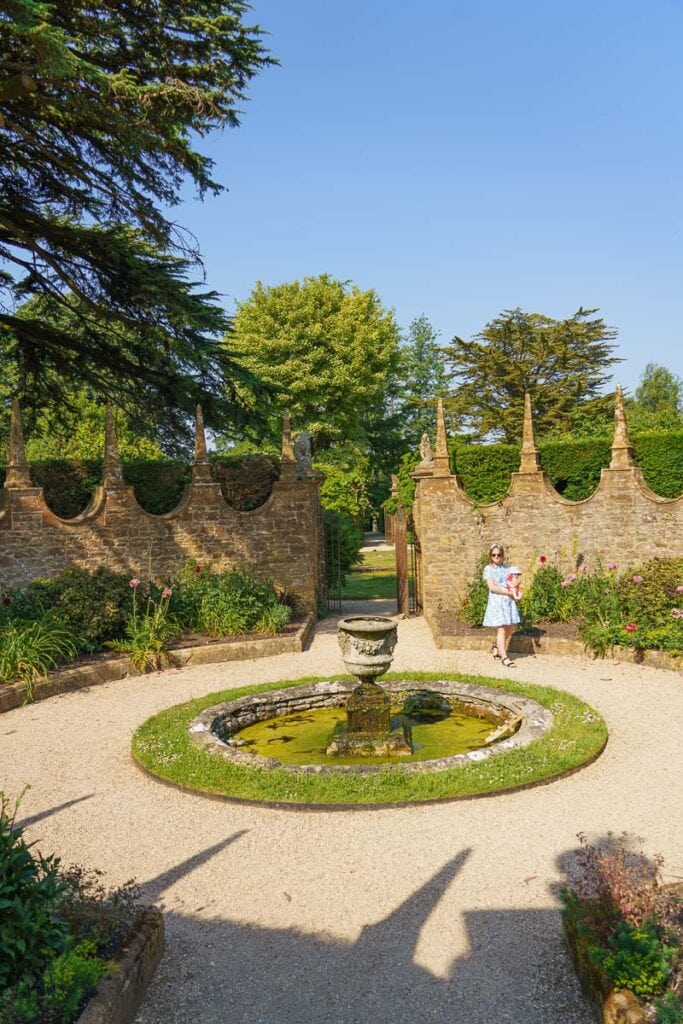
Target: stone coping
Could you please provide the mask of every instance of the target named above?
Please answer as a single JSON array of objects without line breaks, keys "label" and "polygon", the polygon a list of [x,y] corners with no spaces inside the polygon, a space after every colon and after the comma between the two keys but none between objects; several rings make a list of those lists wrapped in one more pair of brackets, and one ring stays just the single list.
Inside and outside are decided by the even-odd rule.
[{"label": "stone coping", "polygon": [[113,960],[115,969],[104,977],[97,990],[77,1019],[76,1024],[132,1024],[164,950],[164,923],[161,911],[153,906],[142,909],[135,919],[129,933]]},{"label": "stone coping", "polygon": [[[510,640],[509,652],[530,655],[545,654],[557,656],[584,657],[597,661],[597,656],[592,654],[582,641],[557,637],[544,636],[538,637],[522,634],[514,634]],[[615,646],[604,657],[609,660],[634,664],[642,664],[648,667],[677,671],[683,669],[683,658],[670,655],[666,651],[652,650],[643,651],[633,648]],[[427,617],[435,644],[439,649],[489,651],[492,643],[492,633],[490,629],[483,629],[480,637],[467,636],[442,632],[436,620]]]},{"label": "stone coping", "polygon": [[470,704],[499,721],[503,712],[508,712],[511,717],[522,716],[521,724],[513,735],[470,752],[426,761],[391,765],[285,765],[277,759],[245,752],[220,737],[219,733],[227,730],[231,735],[250,724],[301,710],[333,706],[342,706],[356,684],[351,681],[340,681],[307,684],[264,693],[254,694],[208,708],[190,723],[188,731],[194,743],[210,755],[222,757],[238,766],[270,770],[280,769],[298,774],[365,774],[389,771],[410,774],[422,772],[437,772],[486,760],[494,756],[525,747],[545,734],[552,724],[553,716],[548,709],[521,695],[506,693],[493,688],[449,680],[430,680],[427,685],[418,681],[402,680],[383,683],[383,689],[392,694],[408,693],[427,689],[457,700],[458,704]]},{"label": "stone coping", "polygon": [[[217,663],[235,660],[245,660],[302,651],[313,629],[315,620],[313,614],[309,614],[291,633],[256,639],[213,643],[170,650],[163,658],[163,668]],[[46,678],[37,681],[34,686],[34,701],[42,700],[64,693],[141,674],[130,662],[127,657],[110,659],[75,667],[50,672]],[[0,714],[26,705],[26,689],[22,683],[0,686]]]}]

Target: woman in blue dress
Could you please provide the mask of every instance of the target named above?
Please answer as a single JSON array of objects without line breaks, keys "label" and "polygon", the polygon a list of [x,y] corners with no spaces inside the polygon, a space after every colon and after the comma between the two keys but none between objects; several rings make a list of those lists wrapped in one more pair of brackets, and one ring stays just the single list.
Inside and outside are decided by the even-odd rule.
[{"label": "woman in blue dress", "polygon": [[495,543],[489,549],[488,555],[489,561],[483,572],[483,580],[488,585],[489,595],[482,626],[496,628],[496,639],[492,646],[493,658],[500,658],[504,667],[514,667],[514,662],[506,656],[510,637],[520,621],[520,617],[516,600],[511,594],[507,584],[508,567],[504,560],[504,550],[502,545]]}]

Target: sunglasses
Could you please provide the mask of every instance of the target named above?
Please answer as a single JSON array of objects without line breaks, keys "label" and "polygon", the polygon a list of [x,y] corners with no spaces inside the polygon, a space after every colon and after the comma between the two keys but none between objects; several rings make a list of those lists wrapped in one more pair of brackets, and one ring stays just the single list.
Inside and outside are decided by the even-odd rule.
[{"label": "sunglasses", "polygon": [[495,558],[499,557],[503,557],[503,553],[501,552],[492,552],[491,555],[491,557]]}]

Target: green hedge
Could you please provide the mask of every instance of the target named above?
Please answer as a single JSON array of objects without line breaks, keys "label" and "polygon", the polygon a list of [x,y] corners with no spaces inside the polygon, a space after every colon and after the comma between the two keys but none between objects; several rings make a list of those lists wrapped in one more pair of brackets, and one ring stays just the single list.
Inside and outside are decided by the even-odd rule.
[{"label": "green hedge", "polygon": [[[55,460],[31,465],[31,474],[34,485],[43,487],[47,504],[61,518],[73,518],[85,509],[102,477],[102,460],[83,461]],[[270,493],[273,481],[279,477],[279,461],[276,456],[262,454],[233,457],[210,457],[212,478],[221,484],[222,491],[229,504],[242,511],[248,511],[264,503]],[[185,462],[169,461],[142,461],[123,463],[125,482],[134,488],[136,497],[143,509],[152,514],[168,513],[178,504],[185,486],[191,479],[191,466]],[[5,467],[0,467],[0,486],[4,483],[6,472]]]}]

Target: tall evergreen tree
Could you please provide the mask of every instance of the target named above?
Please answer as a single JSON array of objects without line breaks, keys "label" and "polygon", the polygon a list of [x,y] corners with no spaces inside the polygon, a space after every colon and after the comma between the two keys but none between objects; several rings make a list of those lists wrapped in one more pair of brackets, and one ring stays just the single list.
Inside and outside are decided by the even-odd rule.
[{"label": "tall evergreen tree", "polygon": [[437,399],[446,395],[449,389],[450,375],[446,366],[446,353],[438,341],[438,333],[423,313],[411,322],[402,349],[402,373],[404,382],[402,395],[403,409],[403,430],[407,441],[411,447],[416,447],[423,432],[433,437],[435,429],[435,414]]},{"label": "tall evergreen tree", "polygon": [[[200,399],[209,420],[219,422],[245,408],[251,379],[218,341],[228,324],[214,292],[198,290],[187,278],[200,264],[196,243],[178,228],[166,211],[179,203],[181,184],[190,178],[200,195],[222,191],[212,174],[212,161],[194,147],[211,129],[236,125],[248,81],[272,60],[263,46],[261,29],[243,23],[249,5],[239,0],[116,0],[95,6],[82,0],[4,0],[0,9],[0,326],[6,357],[17,364],[19,387],[40,405],[54,399],[56,389],[85,383],[98,391],[188,409]],[[44,300],[37,315],[17,315],[16,304],[38,295]]]}]

